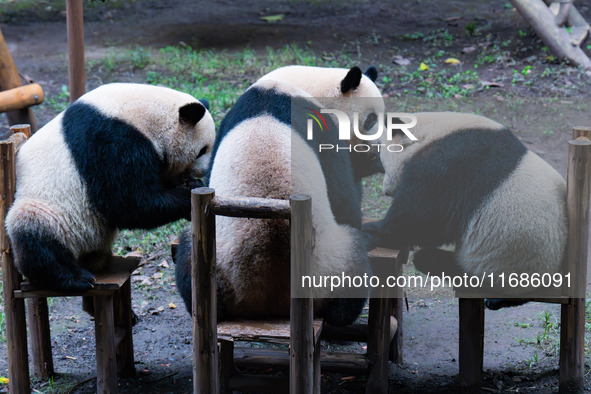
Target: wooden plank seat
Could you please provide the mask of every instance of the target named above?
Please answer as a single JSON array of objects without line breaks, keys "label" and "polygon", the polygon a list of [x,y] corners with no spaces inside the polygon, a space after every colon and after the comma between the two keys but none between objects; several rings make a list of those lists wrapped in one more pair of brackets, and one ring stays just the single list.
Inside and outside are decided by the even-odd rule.
[{"label": "wooden plank seat", "polygon": [[81,293],[69,293],[56,291],[35,289],[33,285],[27,280],[20,282],[20,289],[14,292],[16,298],[54,297],[75,296],[89,296],[100,295],[108,292],[120,290],[140,263],[139,257],[130,257],[112,256],[107,262],[105,268],[100,272],[94,274],[95,279],[94,288],[89,291]]},{"label": "wooden plank seat", "polygon": [[[225,321],[219,322],[217,326],[218,338],[223,339],[230,339],[236,341],[268,342],[273,343],[289,343],[290,335],[290,320],[235,320],[233,321]],[[320,336],[324,323],[323,319],[317,319],[313,320],[314,338],[315,342]]]}]

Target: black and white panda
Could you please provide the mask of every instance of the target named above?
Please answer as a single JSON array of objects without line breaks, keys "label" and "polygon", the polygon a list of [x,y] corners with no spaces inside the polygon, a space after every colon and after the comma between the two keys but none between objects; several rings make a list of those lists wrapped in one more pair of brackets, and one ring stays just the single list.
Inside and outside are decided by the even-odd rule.
[{"label": "black and white panda", "polygon": [[[364,75],[357,66],[350,70],[292,66],[274,71],[260,79],[243,94],[221,123],[214,147],[209,183],[219,196],[243,196],[286,199],[294,192],[309,194],[312,198],[312,218],[315,235],[313,265],[317,273],[327,275],[345,273],[355,276],[369,271],[369,264],[361,232],[361,191],[359,174],[354,174],[353,159],[349,154],[331,152],[318,154],[312,147],[321,140],[338,144],[336,133],[316,133],[313,141],[306,141],[302,125],[291,125],[291,101],[295,98],[306,98],[309,106],[319,108],[319,104],[311,97],[374,97],[374,107],[361,110],[364,119],[371,113],[383,110],[383,100],[374,82],[377,72],[372,66]],[[227,317],[250,318],[289,317],[290,293],[290,233],[288,220],[267,220],[218,217],[216,221],[218,289],[218,318],[222,320]],[[328,289],[316,292],[315,311],[333,325],[346,325],[359,315],[365,299],[328,298]],[[189,311],[191,311],[191,287],[190,264],[191,238],[188,231],[182,235],[176,258],[176,273],[177,285]]]},{"label": "black and white panda", "polygon": [[19,151],[16,161],[16,197],[6,219],[6,227],[13,246],[17,268],[38,288],[71,292],[81,292],[93,288],[93,275],[84,265],[90,263],[101,265],[111,253],[110,249],[117,229],[132,228],[153,228],[181,218],[190,218],[190,188],[182,185],[184,181],[202,176],[207,168],[215,135],[214,124],[205,100],[201,102],[189,95],[168,88],[137,84],[116,83],[104,85],[84,95],[31,137]]},{"label": "black and white panda", "polygon": [[[381,158],[385,171],[383,187],[385,193],[393,197],[390,208],[382,221],[365,225],[364,230],[370,234],[371,244],[391,247],[418,246],[422,249],[414,253],[414,265],[423,272],[467,273],[471,275],[480,275],[484,273],[530,273],[559,272],[567,241],[566,189],[564,180],[552,167],[528,149],[505,126],[484,117],[470,114],[445,112],[441,113],[416,113],[418,123],[410,131],[419,141],[411,141],[407,136],[399,135],[395,139],[405,147],[401,153],[381,152]],[[493,309],[515,303],[489,299],[487,306]],[[445,251],[437,248],[445,244],[455,244],[455,252]]]}]

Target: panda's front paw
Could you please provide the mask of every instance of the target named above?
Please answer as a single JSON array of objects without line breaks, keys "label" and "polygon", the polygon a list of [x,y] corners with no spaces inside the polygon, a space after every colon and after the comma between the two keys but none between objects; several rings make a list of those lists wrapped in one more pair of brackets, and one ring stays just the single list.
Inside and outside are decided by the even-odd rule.
[{"label": "panda's front paw", "polygon": [[363,224],[362,229],[363,234],[366,240],[368,250],[378,247],[382,246],[386,246],[382,234],[382,230],[380,222],[369,222]]},{"label": "panda's front paw", "polygon": [[95,279],[91,272],[85,269],[80,268],[73,272],[71,278],[66,285],[64,290],[71,292],[84,292],[90,290],[94,288]]}]

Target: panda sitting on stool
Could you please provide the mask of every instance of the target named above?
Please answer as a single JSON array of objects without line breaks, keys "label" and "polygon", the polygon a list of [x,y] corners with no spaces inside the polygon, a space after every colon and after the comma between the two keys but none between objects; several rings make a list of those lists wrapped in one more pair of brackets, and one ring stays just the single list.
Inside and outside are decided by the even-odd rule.
[{"label": "panda sitting on stool", "polygon": [[14,249],[16,266],[36,288],[68,292],[85,292],[93,287],[94,278],[89,269],[98,270],[111,254],[111,246],[117,229],[136,228],[152,228],[183,218],[190,218],[190,187],[182,184],[187,180],[202,176],[207,168],[215,135],[214,124],[205,101],[201,102],[189,95],[168,88],[136,84],[106,84],[84,95],[31,137],[19,151],[16,160],[16,197],[6,219],[6,227]]},{"label": "panda sitting on stool", "polygon": [[[467,274],[480,276],[484,273],[559,273],[567,241],[566,190],[564,180],[552,167],[528,149],[504,126],[482,116],[458,113],[417,113],[417,125],[409,130],[419,141],[413,141],[400,133],[396,140],[405,147],[401,153],[381,152],[381,158],[385,171],[384,192],[393,197],[390,208],[383,220],[365,225],[363,230],[368,233],[371,245],[398,248],[417,245],[422,248],[414,254],[413,261],[418,270],[435,275],[443,271],[448,275]],[[522,304],[526,301],[506,299],[488,299],[486,305],[491,309]],[[455,253],[437,248],[445,244],[455,244]]]},{"label": "panda sitting on stool", "polygon": [[[362,119],[383,110],[381,95],[374,83],[377,73],[373,66],[364,73],[357,67],[347,69],[289,66],[274,71],[261,78],[243,94],[222,122],[214,146],[209,184],[219,196],[230,197],[234,196],[286,199],[294,192],[309,194],[312,198],[312,219],[315,236],[313,263],[315,272],[324,275],[361,274],[370,270],[363,238],[361,234],[361,172],[353,171],[356,159],[376,167],[377,155],[359,154],[362,158],[354,158],[355,153],[317,153],[318,137],[337,145],[337,126],[328,124],[333,133],[319,132],[314,134],[314,141],[306,141],[304,126],[291,124],[291,102],[293,98],[306,99],[309,106],[319,108],[319,103],[312,98],[372,97],[378,99],[367,101],[376,106],[363,108]],[[218,318],[267,318],[288,317],[290,309],[290,229],[288,220],[231,218],[219,216],[216,221],[218,292]],[[322,289],[315,293],[315,312],[332,325],[346,325],[355,320],[363,308],[365,298],[330,298],[330,289]],[[191,233],[187,231],[182,235],[175,259],[177,285],[189,312],[191,312]]]}]

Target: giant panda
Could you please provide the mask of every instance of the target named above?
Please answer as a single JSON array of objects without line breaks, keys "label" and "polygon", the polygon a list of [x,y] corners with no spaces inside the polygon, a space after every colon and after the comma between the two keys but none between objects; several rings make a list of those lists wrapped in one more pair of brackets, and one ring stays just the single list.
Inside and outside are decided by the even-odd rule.
[{"label": "giant panda", "polygon": [[[370,235],[370,245],[393,247],[418,246],[422,248],[414,254],[414,264],[421,272],[480,275],[484,273],[530,273],[559,272],[567,241],[566,189],[564,180],[552,167],[524,146],[506,127],[485,117],[463,113],[416,113],[417,125],[409,130],[419,141],[412,141],[401,133],[394,138],[405,147],[401,153],[381,152],[381,158],[385,171],[383,191],[394,198],[386,215],[380,222],[367,224],[363,230]],[[487,300],[487,306],[492,309],[520,304],[524,302],[498,299]],[[445,244],[455,244],[455,252],[438,249]]]},{"label": "giant panda", "polygon": [[183,184],[202,176],[207,168],[215,135],[213,120],[207,108],[207,102],[168,88],[139,84],[115,83],[101,86],[85,94],[31,137],[19,151],[16,160],[16,191],[15,200],[7,215],[6,228],[12,244],[17,268],[38,288],[68,292],[82,292],[93,288],[94,277],[88,269],[99,269],[111,253],[110,249],[117,229],[152,228],[183,218],[190,219],[190,187]]},{"label": "giant panda", "polygon": [[[380,100],[370,100],[371,105],[361,111],[363,119],[383,109],[383,101],[374,81],[378,72],[371,66],[365,74],[357,67],[350,69],[330,69],[314,67],[289,66],[272,72],[259,80],[244,93],[222,121],[215,143],[210,172],[209,184],[219,196],[242,196],[287,199],[294,191],[312,196],[312,218],[314,233],[313,265],[319,275],[340,274],[360,275],[370,270],[364,240],[361,236],[361,200],[360,173],[354,173],[352,156],[348,153],[316,153],[312,147],[320,141],[338,143],[336,133],[314,133],[314,141],[305,141],[303,124],[291,125],[291,100],[297,98],[307,100],[308,105],[319,110],[320,104],[312,97],[372,97]],[[220,217],[216,219],[218,294],[218,318],[272,318],[289,316],[290,294],[290,238],[289,221]],[[363,298],[330,298],[327,289],[316,292],[315,311],[331,325],[344,325],[353,321],[359,314],[365,302]],[[181,238],[176,257],[176,281],[187,308],[191,314],[191,236],[187,230]]]}]

